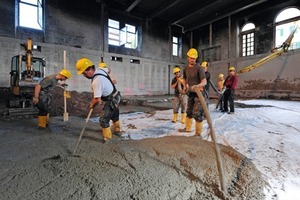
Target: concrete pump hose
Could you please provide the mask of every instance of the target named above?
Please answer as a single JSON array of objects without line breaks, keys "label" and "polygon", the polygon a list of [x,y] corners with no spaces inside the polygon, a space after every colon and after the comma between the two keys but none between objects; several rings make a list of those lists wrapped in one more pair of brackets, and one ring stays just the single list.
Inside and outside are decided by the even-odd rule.
[{"label": "concrete pump hose", "polygon": [[212,124],[212,121],[206,105],[206,103],[202,94],[199,89],[199,88],[196,87],[194,90],[196,92],[199,99],[202,107],[204,111],[207,121],[208,124],[210,128],[210,134],[214,144],[217,161],[217,165],[219,173],[221,186],[222,191],[225,191],[225,183],[223,169],[223,165],[219,148],[217,143],[216,138]]}]

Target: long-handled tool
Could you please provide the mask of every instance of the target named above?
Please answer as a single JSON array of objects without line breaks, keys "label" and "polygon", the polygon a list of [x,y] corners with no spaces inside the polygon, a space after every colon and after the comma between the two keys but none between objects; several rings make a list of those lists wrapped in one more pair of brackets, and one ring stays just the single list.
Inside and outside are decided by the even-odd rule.
[{"label": "long-handled tool", "polygon": [[195,88],[194,91],[196,92],[199,99],[202,107],[204,111],[207,121],[208,124],[210,128],[210,134],[214,144],[217,161],[217,165],[219,173],[221,186],[222,191],[225,191],[226,186],[225,185],[225,179],[223,171],[223,165],[219,148],[217,143],[216,138],[212,124],[212,121],[210,117],[210,114],[207,108],[206,103],[204,99],[202,94],[198,88]]},{"label": "long-handled tool", "polygon": [[[63,94],[64,98],[64,108],[63,121],[65,122],[69,120],[69,115],[67,111],[67,94],[66,87],[64,87],[64,94],[63,92],[64,96]],[[66,69],[66,52],[64,49],[64,69]]]},{"label": "long-handled tool", "polygon": [[86,122],[81,132],[80,136],[76,145],[74,149],[73,154],[74,155],[78,146],[80,142],[84,132],[89,119],[93,111],[93,108],[91,108],[86,119]]}]

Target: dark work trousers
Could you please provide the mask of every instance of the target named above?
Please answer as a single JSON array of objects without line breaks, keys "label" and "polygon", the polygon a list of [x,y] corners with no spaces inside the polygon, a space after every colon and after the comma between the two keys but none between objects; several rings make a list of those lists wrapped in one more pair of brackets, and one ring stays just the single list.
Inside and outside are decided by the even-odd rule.
[{"label": "dark work trousers", "polygon": [[111,98],[111,99],[104,100],[100,106],[100,116],[99,120],[101,128],[105,128],[109,127],[109,123],[111,119],[114,122],[119,121],[119,105],[121,96],[120,95],[116,95],[118,96],[114,97],[115,101]]},{"label": "dark work trousers", "polygon": [[[197,121],[198,121],[202,122],[204,118],[204,113],[203,109],[201,105],[201,103],[196,93],[194,92],[190,92],[188,96],[187,114],[188,119],[189,118],[193,118]],[[203,97],[206,95],[202,92]]]},{"label": "dark work trousers", "polygon": [[234,112],[234,90],[228,89],[226,89],[224,93],[224,111],[227,112],[228,110],[228,103],[229,101],[230,111],[230,112]]},{"label": "dark work trousers", "polygon": [[47,116],[48,112],[49,113],[51,109],[51,95],[50,95],[46,93],[40,93],[39,97],[39,101],[37,105],[36,106],[39,110],[38,116]]}]

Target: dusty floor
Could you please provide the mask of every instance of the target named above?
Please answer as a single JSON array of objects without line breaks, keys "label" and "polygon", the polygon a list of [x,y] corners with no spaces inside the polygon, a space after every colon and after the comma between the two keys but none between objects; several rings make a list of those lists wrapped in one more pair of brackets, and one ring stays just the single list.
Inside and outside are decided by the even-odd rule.
[{"label": "dusty floor", "polygon": [[[64,122],[61,116],[52,117],[50,126],[45,130],[37,129],[37,118],[2,118],[0,122],[0,181],[0,199],[10,200],[19,199],[133,199],[247,199],[264,199],[263,188],[265,184],[260,172],[256,168],[251,161],[236,151],[228,147],[220,146],[225,176],[225,191],[221,190],[214,147],[212,143],[195,137],[181,137],[177,136],[140,140],[123,140],[115,135],[111,143],[105,145],[101,141],[101,132],[98,123],[89,121],[83,137],[74,156],[72,154],[82,129],[85,124],[86,110],[82,109],[80,116],[76,117],[70,114],[68,122]],[[144,112],[155,113],[155,108],[161,109],[172,104],[167,100],[148,106],[154,102],[150,100],[147,105],[133,106],[125,101],[121,107],[121,113],[140,111]],[[77,104],[84,104],[79,98],[75,98]]]}]

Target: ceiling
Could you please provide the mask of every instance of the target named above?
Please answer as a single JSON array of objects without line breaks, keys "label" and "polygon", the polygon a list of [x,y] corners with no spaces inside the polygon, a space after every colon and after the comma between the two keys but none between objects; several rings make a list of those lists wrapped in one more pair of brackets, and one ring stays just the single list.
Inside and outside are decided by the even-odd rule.
[{"label": "ceiling", "polygon": [[192,30],[227,17],[250,10],[253,12],[278,4],[292,2],[285,0],[103,0],[109,9],[134,17],[143,19],[154,20],[164,20],[173,26],[177,26],[182,27],[186,31]]}]

